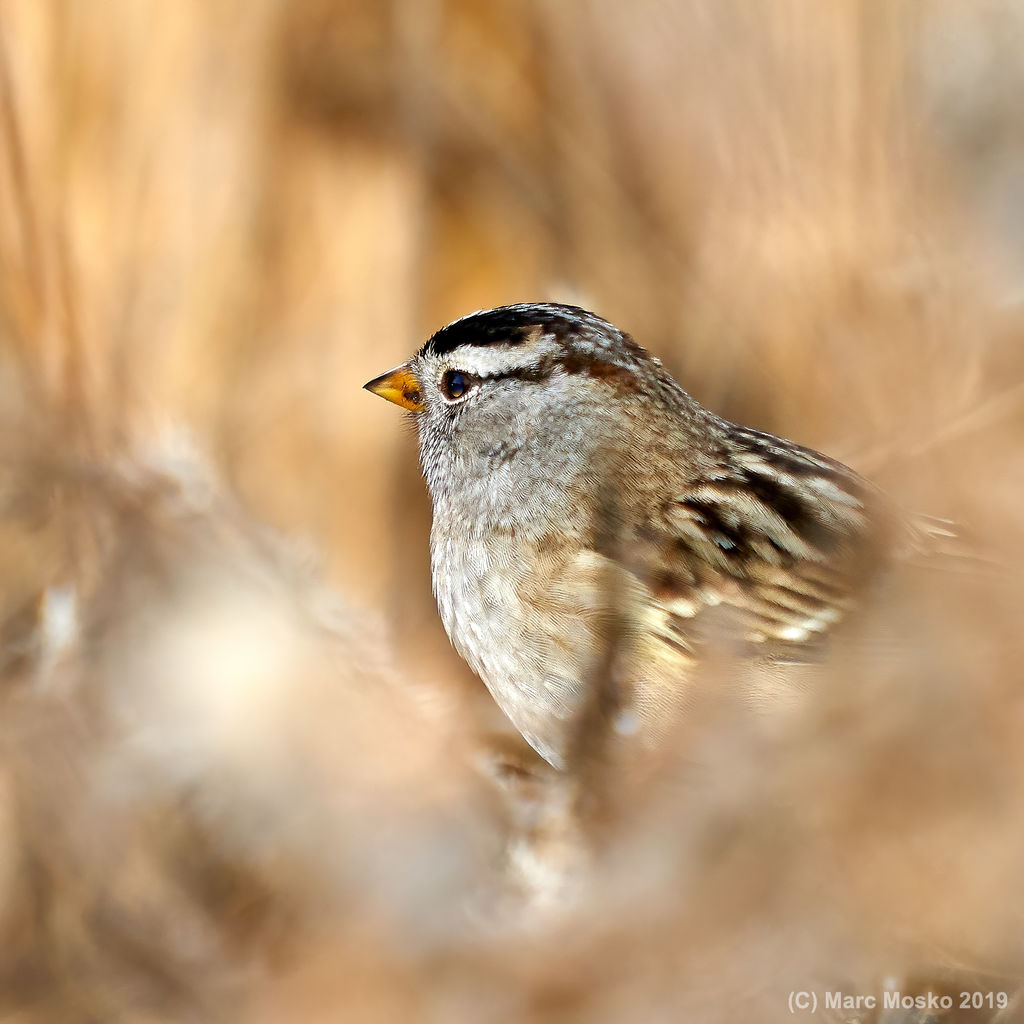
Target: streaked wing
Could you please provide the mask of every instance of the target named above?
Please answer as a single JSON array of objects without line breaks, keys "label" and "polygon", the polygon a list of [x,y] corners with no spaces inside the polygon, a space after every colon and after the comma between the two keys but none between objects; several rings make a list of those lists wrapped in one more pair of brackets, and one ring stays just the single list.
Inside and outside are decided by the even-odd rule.
[{"label": "streaked wing", "polygon": [[878,562],[876,492],[851,470],[814,452],[766,434],[735,427],[728,457],[682,494],[669,497],[656,520],[645,526],[632,567],[646,582],[662,615],[655,629],[664,642],[697,658],[710,644],[783,660],[814,660],[821,639],[851,608],[864,581]]}]

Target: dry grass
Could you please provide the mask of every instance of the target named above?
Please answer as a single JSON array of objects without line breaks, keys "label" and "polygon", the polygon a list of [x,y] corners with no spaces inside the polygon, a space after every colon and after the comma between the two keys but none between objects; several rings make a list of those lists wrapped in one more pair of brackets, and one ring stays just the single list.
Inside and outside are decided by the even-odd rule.
[{"label": "dry grass", "polygon": [[[886,980],[1015,990],[1022,967],[1024,774],[1020,754],[1024,432],[1021,68],[1024,10],[1019,3],[687,0],[419,0],[106,1],[6,0],[0,6],[0,1020],[9,1021],[553,1021],[784,1020],[789,989],[871,991]],[[994,577],[911,571],[798,697],[750,707],[739,682],[708,677],[651,786],[612,799],[584,842],[558,822],[557,791],[502,723],[443,637],[430,598],[426,543],[429,514],[411,443],[393,412],[358,389],[442,322],[481,306],[538,298],[576,299],[628,327],[715,410],[848,458],[908,507],[962,520],[1007,563]]]}]

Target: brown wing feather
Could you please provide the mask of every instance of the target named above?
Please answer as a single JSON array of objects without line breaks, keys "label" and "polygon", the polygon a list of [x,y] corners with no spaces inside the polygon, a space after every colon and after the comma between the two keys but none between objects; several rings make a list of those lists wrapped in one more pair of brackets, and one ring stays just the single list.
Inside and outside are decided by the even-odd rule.
[{"label": "brown wing feather", "polygon": [[847,613],[881,555],[877,535],[881,517],[877,492],[849,469],[818,454],[769,435],[736,428],[728,458],[684,494],[667,501],[656,521],[646,524],[636,571],[646,582],[665,616],[660,634],[667,644],[695,655],[715,641],[741,646],[753,654],[793,660],[812,660],[823,636]]}]

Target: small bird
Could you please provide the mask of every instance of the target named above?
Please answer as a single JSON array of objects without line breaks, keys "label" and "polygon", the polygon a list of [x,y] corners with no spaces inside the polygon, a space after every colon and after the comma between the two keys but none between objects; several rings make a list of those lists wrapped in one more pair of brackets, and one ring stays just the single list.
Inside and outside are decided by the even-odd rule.
[{"label": "small bird", "polygon": [[777,664],[815,660],[825,636],[847,614],[904,526],[875,487],[841,463],[795,443],[724,420],[692,399],[653,356],[605,319],[575,306],[531,302],[469,314],[436,332],[409,361],[364,385],[368,390],[412,412],[417,426],[422,469],[433,503],[431,546],[433,586],[443,624],[452,642],[527,741],[558,770],[572,767],[574,737],[598,687],[614,696],[600,704],[613,732],[656,742],[676,709],[685,705],[688,682],[702,660],[719,653]]}]

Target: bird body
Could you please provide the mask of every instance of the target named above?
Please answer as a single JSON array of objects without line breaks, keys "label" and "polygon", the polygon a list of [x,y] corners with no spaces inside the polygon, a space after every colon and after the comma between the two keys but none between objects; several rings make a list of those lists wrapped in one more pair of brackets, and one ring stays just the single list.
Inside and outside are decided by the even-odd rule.
[{"label": "bird body", "polygon": [[439,613],[451,640],[525,738],[552,764],[563,769],[570,759],[574,728],[601,678],[613,685],[613,729],[653,741],[685,699],[694,666],[715,651],[768,661],[806,660],[845,613],[876,566],[892,519],[879,493],[852,470],[808,448],[722,420],[690,397],[657,360],[610,323],[580,308],[553,304],[523,304],[475,313],[439,330],[408,363],[366,386],[415,413],[424,476],[432,498],[431,565]]}]

